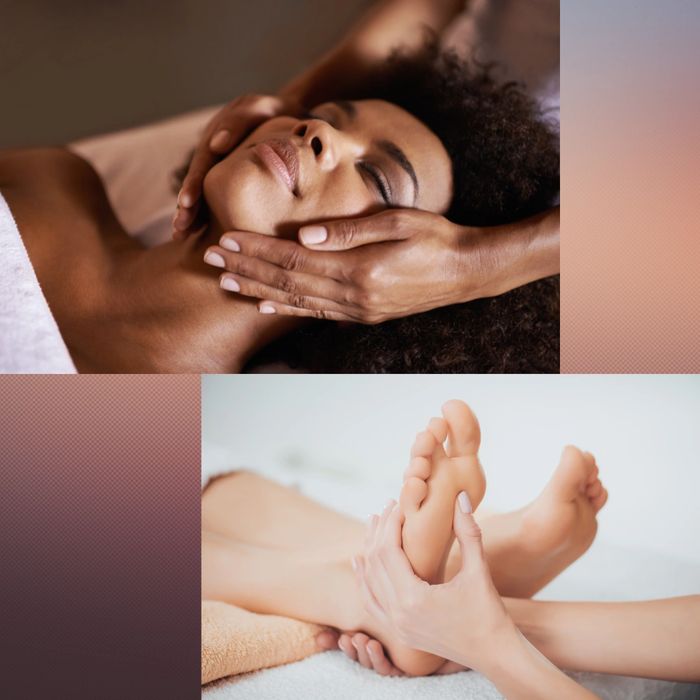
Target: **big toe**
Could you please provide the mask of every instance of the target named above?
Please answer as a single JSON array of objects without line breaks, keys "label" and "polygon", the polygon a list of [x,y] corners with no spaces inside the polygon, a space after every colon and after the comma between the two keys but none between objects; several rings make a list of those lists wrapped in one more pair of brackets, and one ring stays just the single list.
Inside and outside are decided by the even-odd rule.
[{"label": "big toe", "polygon": [[450,400],[443,405],[442,412],[447,424],[449,438],[447,448],[448,457],[456,457],[477,454],[480,444],[480,428],[477,419],[467,404],[459,400]]},{"label": "big toe", "polygon": [[575,498],[579,494],[585,492],[586,485],[592,472],[595,468],[595,464],[591,462],[581,450],[574,446],[569,445],[564,448],[559,463],[549,484],[549,488],[559,497],[568,500]]}]

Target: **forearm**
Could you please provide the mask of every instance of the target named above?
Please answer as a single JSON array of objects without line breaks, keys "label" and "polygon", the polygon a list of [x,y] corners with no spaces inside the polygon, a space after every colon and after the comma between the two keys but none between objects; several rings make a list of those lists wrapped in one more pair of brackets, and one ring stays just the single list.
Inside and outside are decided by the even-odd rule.
[{"label": "forearm", "polygon": [[573,670],[618,674],[681,681],[700,681],[700,596],[688,596],[661,600],[617,603],[572,603],[506,599],[506,606],[516,624],[530,641],[557,666]]},{"label": "forearm", "polygon": [[301,74],[290,81],[279,93],[283,96],[292,98],[309,107],[327,100],[353,96],[371,77],[374,71],[388,56],[399,45],[408,51],[417,50],[422,45],[426,26],[437,34],[453,19],[464,6],[464,0],[383,0],[372,7],[337,45]]},{"label": "forearm", "polygon": [[560,698],[569,698],[573,700],[587,700],[598,697],[575,682],[555,666],[518,632],[514,631],[498,643],[496,651],[482,667],[475,669],[487,676],[508,700],[552,700]]},{"label": "forearm", "polygon": [[[465,283],[463,301],[499,295],[522,285],[559,273],[560,265],[559,253],[560,235],[559,206],[544,213],[510,225],[480,229],[465,229],[460,247],[464,261],[463,276]],[[479,273],[477,284],[474,284],[474,258],[478,260]]]}]

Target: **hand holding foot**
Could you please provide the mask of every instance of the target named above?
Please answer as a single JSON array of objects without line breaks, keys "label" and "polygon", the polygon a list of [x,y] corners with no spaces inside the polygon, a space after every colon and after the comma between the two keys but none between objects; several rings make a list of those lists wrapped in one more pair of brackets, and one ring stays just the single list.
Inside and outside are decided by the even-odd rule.
[{"label": "hand holding foot", "polygon": [[416,576],[401,546],[402,513],[398,507],[386,508],[380,519],[373,518],[368,535],[365,556],[355,559],[356,571],[366,609],[382,628],[389,630],[403,644],[453,661],[485,673],[505,696],[514,700],[529,698],[589,698],[596,697],[561,672],[524,639],[509,616],[492,582],[483,550],[481,532],[471,513],[471,505],[465,492],[460,492],[454,507],[453,526],[461,550],[462,564],[454,578],[447,583],[432,586]]},{"label": "hand holding foot", "polygon": [[358,578],[367,611],[386,629],[390,630],[403,644],[476,668],[482,665],[482,658],[495,654],[501,639],[517,633],[489,576],[481,542],[481,533],[471,514],[471,505],[465,492],[461,492],[453,506],[453,525],[462,553],[462,568],[449,583],[432,586],[415,575],[401,545],[402,514],[399,508],[387,509],[379,520],[373,520],[368,535],[365,557],[357,559]]}]

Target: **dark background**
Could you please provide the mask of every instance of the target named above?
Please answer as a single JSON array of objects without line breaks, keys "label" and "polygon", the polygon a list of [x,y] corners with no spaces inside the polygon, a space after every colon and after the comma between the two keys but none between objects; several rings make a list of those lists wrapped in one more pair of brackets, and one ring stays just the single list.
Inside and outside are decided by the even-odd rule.
[{"label": "dark background", "polygon": [[0,147],[63,143],[83,136],[132,126],[202,106],[223,102],[245,92],[274,92],[338,39],[373,0],[299,0],[283,2],[272,0],[154,0],[61,0],[0,0]]}]

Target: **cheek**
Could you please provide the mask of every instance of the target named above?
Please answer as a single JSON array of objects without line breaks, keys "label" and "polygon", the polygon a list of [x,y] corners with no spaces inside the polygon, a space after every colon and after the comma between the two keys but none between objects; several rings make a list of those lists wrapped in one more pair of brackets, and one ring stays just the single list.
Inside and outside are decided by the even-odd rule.
[{"label": "cheek", "polygon": [[337,171],[327,176],[313,198],[313,204],[314,212],[310,216],[319,219],[326,219],[350,217],[363,215],[375,212],[385,208],[383,204],[378,201],[375,195],[371,192],[354,166],[349,166],[341,171]]},{"label": "cheek", "polygon": [[279,187],[261,172],[258,166],[248,160],[235,158],[232,156],[213,167],[204,180],[204,194],[212,215],[224,228],[256,231],[260,233],[274,234],[278,223],[289,216],[288,204],[279,191]]}]

